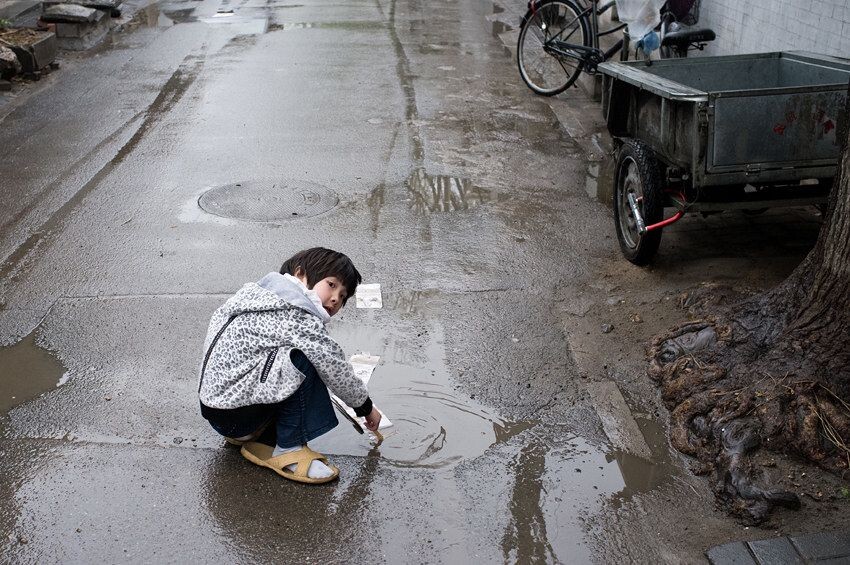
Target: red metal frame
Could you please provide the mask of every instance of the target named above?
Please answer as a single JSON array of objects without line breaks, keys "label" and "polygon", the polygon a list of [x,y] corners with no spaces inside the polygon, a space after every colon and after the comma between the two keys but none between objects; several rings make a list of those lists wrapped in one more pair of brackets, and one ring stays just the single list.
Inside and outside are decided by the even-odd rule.
[{"label": "red metal frame", "polygon": [[[646,226],[645,231],[647,232],[665,227],[676,222],[682,218],[684,214],[684,209],[677,211],[674,215],[657,223]],[[676,193],[671,193],[680,198],[682,203],[683,208],[685,207],[686,201],[684,193],[680,192]]]}]

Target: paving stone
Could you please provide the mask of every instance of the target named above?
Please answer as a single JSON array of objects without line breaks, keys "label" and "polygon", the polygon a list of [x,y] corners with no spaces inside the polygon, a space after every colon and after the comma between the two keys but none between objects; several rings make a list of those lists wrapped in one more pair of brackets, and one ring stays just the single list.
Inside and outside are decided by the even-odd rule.
[{"label": "paving stone", "polygon": [[51,6],[59,4],[74,4],[90,8],[108,11],[118,8],[122,4],[122,0],[45,0],[41,3],[45,9]]},{"label": "paving stone", "polygon": [[747,546],[742,542],[734,542],[714,547],[705,552],[711,565],[759,565],[753,558]]},{"label": "paving stone", "polygon": [[94,9],[89,8],[79,5],[78,4],[56,4],[44,9],[41,19],[47,22],[60,22],[87,23],[95,21],[98,11]]},{"label": "paving stone", "polygon": [[824,532],[801,536],[790,536],[792,542],[801,555],[806,559],[813,560],[822,560],[836,558],[845,558],[850,560],[850,531],[845,531],[841,532]]},{"label": "paving stone", "polygon": [[804,563],[802,559],[787,537],[769,539],[750,542],[748,544],[751,551],[759,563],[767,565],[782,564],[782,565]]},{"label": "paving stone", "polygon": [[850,565],[850,556],[845,556],[841,557],[815,561],[817,565]]}]

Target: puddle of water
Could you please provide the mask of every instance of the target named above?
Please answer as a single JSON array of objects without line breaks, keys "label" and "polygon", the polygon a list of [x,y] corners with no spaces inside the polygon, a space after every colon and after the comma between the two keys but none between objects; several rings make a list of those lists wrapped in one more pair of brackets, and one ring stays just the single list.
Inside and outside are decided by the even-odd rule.
[{"label": "puddle of water", "polygon": [[411,208],[420,214],[461,211],[476,207],[491,201],[491,191],[475,186],[470,180],[452,176],[442,175],[429,175],[421,168],[414,171],[408,179],[407,188],[411,198]]},{"label": "puddle of water", "polygon": [[378,21],[330,21],[328,22],[302,22],[274,23],[269,26],[269,31],[305,29],[337,29],[351,31],[364,31],[386,29],[386,23]]},{"label": "puddle of water", "polygon": [[227,26],[237,35],[258,35],[266,33],[268,29],[268,18],[245,17],[230,13],[219,13],[207,18],[202,18],[199,20],[209,25],[222,26]]},{"label": "puddle of water", "polygon": [[269,24],[268,32],[283,30],[306,29],[314,28],[315,24],[311,23],[275,23],[270,25]]},{"label": "puddle of water", "polygon": [[194,14],[196,8],[169,9],[163,8],[161,10],[162,14],[175,24],[197,22],[198,18]]},{"label": "puddle of water", "polygon": [[598,163],[589,163],[587,167],[585,189],[586,187],[586,192],[590,197],[595,199],[597,195],[597,191],[599,171],[600,168]]},{"label": "puddle of water", "polygon": [[584,542],[588,514],[601,509],[608,502],[616,508],[636,494],[645,493],[672,479],[675,469],[663,461],[651,462],[626,453],[607,452],[579,437],[570,438],[566,447],[548,451],[534,448],[537,443],[530,444],[523,449],[517,461],[517,484],[529,483],[520,491],[515,487],[511,511],[514,524],[518,531],[526,531],[525,541],[510,548],[505,555],[532,556],[550,555],[566,561],[580,563],[590,562],[593,555],[592,549]]},{"label": "puddle of water", "polygon": [[[384,331],[371,326],[367,329],[361,326],[331,327],[331,334],[342,343],[348,352],[366,351],[382,357],[370,383],[370,393],[379,409],[384,410],[395,426],[384,430],[385,441],[379,448],[382,459],[395,466],[438,469],[455,465],[463,459],[480,455],[493,445],[509,439],[533,423],[507,423],[473,400],[453,389],[445,362],[442,328],[432,325],[419,336],[419,343],[413,344],[388,330]],[[358,434],[342,420],[339,427],[315,441],[314,449],[326,453],[366,456],[372,448],[368,436]],[[400,305],[408,302],[400,298]]]},{"label": "puddle of water", "polygon": [[604,456],[607,462],[616,462],[619,472],[624,484],[623,488],[617,493],[613,500],[615,507],[619,506],[620,502],[627,501],[634,495],[648,492],[669,481],[681,474],[681,468],[671,459],[665,429],[661,424],[654,420],[643,418],[635,418],[639,428],[653,455],[652,461],[645,459],[626,452],[616,451],[609,452]]},{"label": "puddle of water", "polygon": [[125,29],[131,29],[137,26],[142,26],[151,28],[160,27],[170,27],[174,25],[175,21],[163,12],[158,4],[154,2],[149,4],[144,7],[139,9],[125,26]]},{"label": "puddle of water", "polygon": [[497,38],[503,33],[514,30],[512,29],[514,28],[502,22],[498,21],[493,21],[491,31],[492,35]]},{"label": "puddle of water", "polygon": [[66,381],[68,377],[66,370],[58,359],[50,352],[36,345],[36,329],[17,344],[0,349],[0,415],[23,403],[55,388]]},{"label": "puddle of water", "polygon": [[609,162],[611,160],[604,160],[600,162],[590,162],[587,167],[585,182],[586,193],[593,199],[598,199],[603,202],[608,203],[613,196],[614,173],[613,164]]}]

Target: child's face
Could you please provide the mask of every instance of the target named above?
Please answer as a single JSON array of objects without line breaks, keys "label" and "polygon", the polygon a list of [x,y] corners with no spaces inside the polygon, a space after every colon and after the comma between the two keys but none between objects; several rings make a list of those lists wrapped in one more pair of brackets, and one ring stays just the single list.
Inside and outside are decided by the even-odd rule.
[{"label": "child's face", "polygon": [[[311,290],[315,291],[330,316],[335,315],[341,308],[347,297],[347,289],[337,277],[331,276],[318,281]],[[307,286],[306,277],[298,277]]]}]

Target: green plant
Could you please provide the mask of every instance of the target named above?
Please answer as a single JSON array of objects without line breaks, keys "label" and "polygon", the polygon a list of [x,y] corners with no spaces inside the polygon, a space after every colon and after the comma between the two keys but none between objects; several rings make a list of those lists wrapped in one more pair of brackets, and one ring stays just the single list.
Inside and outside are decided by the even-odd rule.
[{"label": "green plant", "polygon": [[840,490],[840,494],[845,498],[850,498],[850,488],[846,487],[841,487]]},{"label": "green plant", "polygon": [[0,29],[3,29],[11,26],[12,22],[9,20],[4,19],[0,18]]}]

